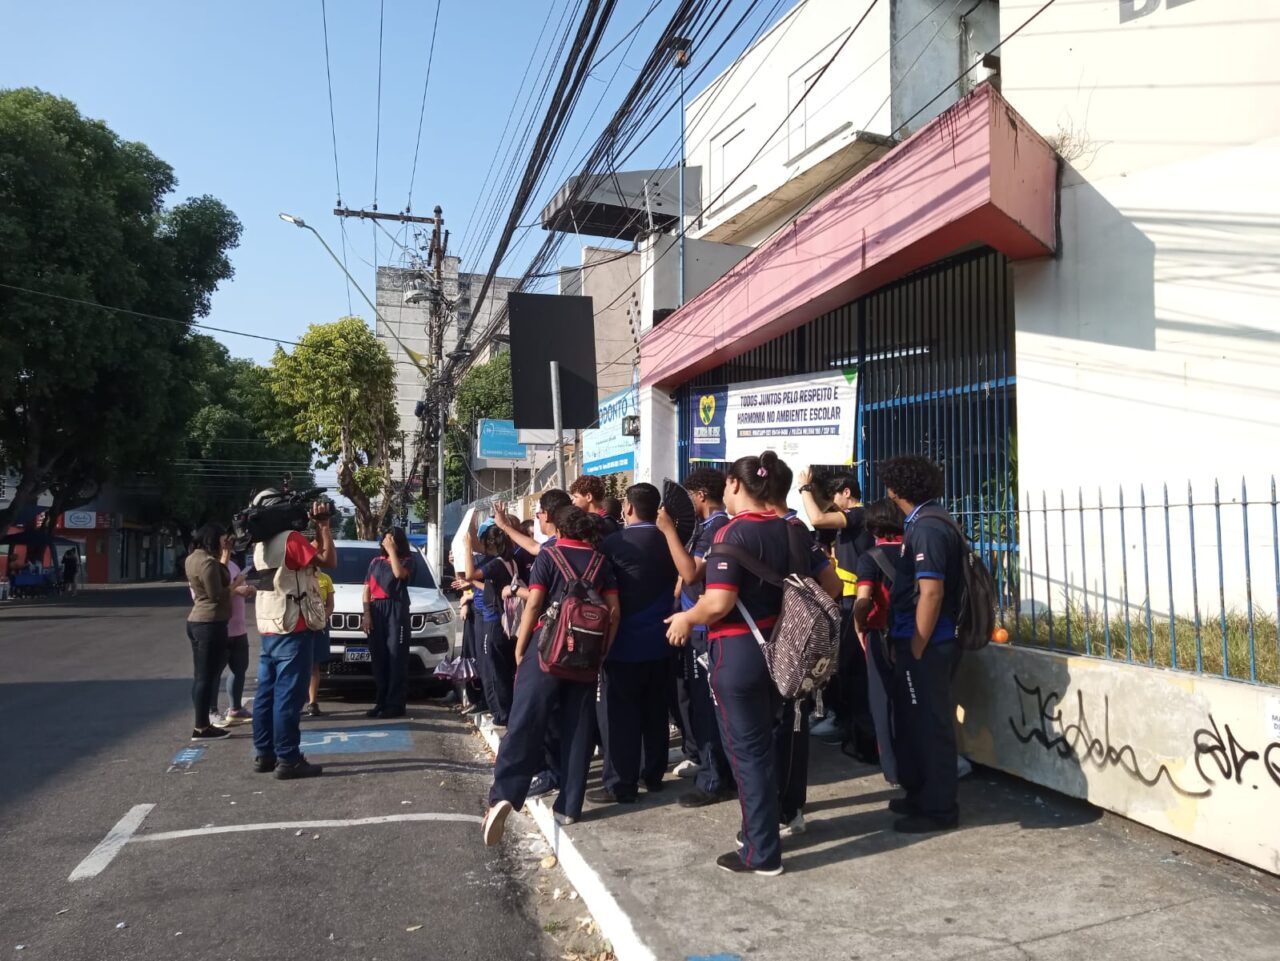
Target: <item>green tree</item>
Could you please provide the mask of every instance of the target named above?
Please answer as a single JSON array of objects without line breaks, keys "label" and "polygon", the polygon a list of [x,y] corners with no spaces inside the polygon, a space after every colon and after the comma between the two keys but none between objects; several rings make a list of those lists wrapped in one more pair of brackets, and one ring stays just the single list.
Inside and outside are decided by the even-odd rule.
[{"label": "green tree", "polygon": [[213,339],[199,334],[191,338],[195,367],[190,383],[199,406],[189,420],[179,456],[182,462],[161,473],[171,517],[185,531],[209,519],[226,523],[234,512],[246,505],[254,492],[268,486],[280,487],[285,473],[291,473],[294,489],[311,486],[310,447],[295,437],[292,420],[270,392],[270,370],[245,359],[233,358],[225,346]]},{"label": "green tree", "polygon": [[[187,324],[208,313],[213,290],[234,273],[227,253],[238,244],[241,228],[234,215],[214,197],[197,197],[167,209],[164,205],[176,182],[173,170],[141,144],[123,141],[102,122],[84,118],[70,101],[33,89],[0,90],[0,251],[0,335],[0,466],[18,474],[13,502],[0,512],[0,530],[45,489],[54,496],[50,518],[93,497],[104,482],[156,471],[170,459],[198,403],[189,384],[198,362]],[[98,303],[179,321],[158,321],[54,298]]]},{"label": "green tree", "polygon": [[463,497],[466,463],[475,440],[479,419],[513,419],[514,409],[511,381],[510,353],[504,352],[487,362],[470,368],[461,379],[456,396],[453,416],[445,443],[446,501],[452,501]]},{"label": "green tree", "polygon": [[338,490],[353,503],[359,536],[372,540],[395,506],[392,465],[399,456],[399,418],[395,408],[394,364],[382,344],[360,317],[343,317],[334,323],[310,326],[291,354],[278,347],[273,358],[270,379],[271,392],[293,424],[293,437],[317,450],[321,466],[337,466]]}]

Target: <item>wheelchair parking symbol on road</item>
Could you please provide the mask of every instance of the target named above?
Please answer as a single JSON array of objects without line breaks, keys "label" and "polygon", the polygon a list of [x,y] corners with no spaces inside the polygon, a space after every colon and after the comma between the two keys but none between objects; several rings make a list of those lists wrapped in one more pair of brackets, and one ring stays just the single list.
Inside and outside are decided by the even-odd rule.
[{"label": "wheelchair parking symbol on road", "polygon": [[300,744],[302,751],[308,755],[358,753],[377,753],[409,750],[412,746],[412,738],[409,729],[401,724],[392,726],[337,728],[318,728],[304,727]]}]

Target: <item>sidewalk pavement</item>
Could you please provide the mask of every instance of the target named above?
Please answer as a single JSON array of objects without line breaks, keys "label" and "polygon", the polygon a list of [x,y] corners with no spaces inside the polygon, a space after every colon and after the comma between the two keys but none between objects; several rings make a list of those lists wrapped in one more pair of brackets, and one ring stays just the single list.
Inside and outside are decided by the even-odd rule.
[{"label": "sidewalk pavement", "polygon": [[[545,801],[531,801],[528,808],[621,961],[826,961],[981,959],[985,961],[1174,961],[1181,958],[1274,961],[1280,957],[1280,879],[1196,848],[1085,804],[981,767],[961,782],[962,826],[952,833],[923,836],[897,835],[885,804],[899,793],[875,770],[814,739],[805,834],[783,841],[785,873],[779,878],[736,877],[714,867],[714,857],[733,848],[740,808],[734,801],[689,811],[675,802],[692,784],[669,775],[661,794],[642,794],[638,805],[586,806],[583,821],[566,829],[556,826]],[[498,744],[491,727],[480,728],[492,749]]]}]

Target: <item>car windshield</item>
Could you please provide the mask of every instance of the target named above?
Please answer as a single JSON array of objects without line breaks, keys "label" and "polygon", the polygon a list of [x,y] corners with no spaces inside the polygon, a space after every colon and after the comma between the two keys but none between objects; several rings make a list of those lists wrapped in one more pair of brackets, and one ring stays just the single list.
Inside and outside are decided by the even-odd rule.
[{"label": "car windshield", "polygon": [[[367,575],[369,566],[373,559],[380,556],[380,550],[375,546],[338,546],[337,551],[337,567],[329,572],[332,580],[338,584],[363,584]],[[426,563],[420,553],[414,551],[414,575],[410,586],[422,588],[432,588],[436,586]]]}]

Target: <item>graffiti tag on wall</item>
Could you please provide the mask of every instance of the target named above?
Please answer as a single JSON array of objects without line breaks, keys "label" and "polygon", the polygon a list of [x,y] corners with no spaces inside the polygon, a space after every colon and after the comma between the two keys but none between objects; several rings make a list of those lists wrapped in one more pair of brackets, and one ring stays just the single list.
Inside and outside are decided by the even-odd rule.
[{"label": "graffiti tag on wall", "polygon": [[1013,734],[1022,744],[1036,743],[1046,751],[1102,770],[1115,769],[1150,788],[1163,781],[1179,795],[1191,798],[1209,798],[1218,782],[1259,788],[1252,779],[1246,786],[1246,775],[1261,776],[1264,771],[1274,786],[1280,787],[1280,741],[1275,741],[1257,751],[1243,745],[1228,723],[1220,726],[1210,713],[1205,726],[1192,733],[1187,753],[1193,757],[1199,782],[1176,778],[1166,763],[1143,769],[1133,745],[1112,737],[1109,697],[1103,697],[1101,718],[1089,715],[1083,690],[1076,690],[1073,715],[1063,706],[1063,694],[1024,683],[1017,675],[1012,676],[1019,694],[1019,718],[1007,718]]}]

